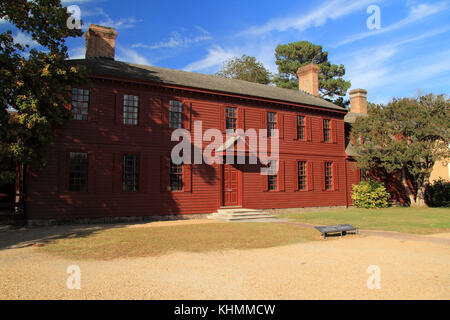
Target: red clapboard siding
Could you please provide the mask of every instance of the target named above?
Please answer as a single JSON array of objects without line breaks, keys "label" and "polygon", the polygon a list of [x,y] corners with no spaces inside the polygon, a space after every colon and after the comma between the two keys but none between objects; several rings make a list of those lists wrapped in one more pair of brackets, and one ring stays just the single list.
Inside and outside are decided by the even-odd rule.
[{"label": "red clapboard siding", "polygon": [[[171,148],[175,143],[170,141],[172,131],[169,127],[169,101],[174,98],[183,102],[183,127],[193,133],[194,121],[202,121],[203,132],[209,129],[225,130],[225,106],[230,105],[238,109],[238,128],[247,129],[267,129],[267,112],[276,112],[280,139],[279,150],[280,156],[277,191],[267,192],[267,177],[260,174],[260,165],[239,165],[239,202],[243,207],[259,209],[323,206],[345,206],[350,198],[351,187],[359,178],[356,167],[352,171],[345,155],[344,136],[344,112],[326,111],[306,106],[285,106],[278,102],[269,103],[248,99],[236,99],[213,94],[197,94],[183,88],[175,90],[144,86],[120,81],[102,81],[93,79],[93,87],[90,91],[90,113],[88,121],[71,120],[57,133],[46,158],[48,165],[44,168],[35,170],[27,176],[28,194],[26,205],[30,219],[125,216],[204,214],[215,212],[223,203],[223,178],[221,165],[183,165],[183,190],[175,192],[169,189],[169,163]],[[83,150],[89,154],[88,191],[83,193],[68,192],[69,167],[67,150]],[[127,153],[140,154],[139,192],[122,192],[122,156]],[[123,125],[123,94],[139,95],[139,126]],[[332,191],[324,191],[323,169],[325,160],[333,163],[334,186]],[[307,190],[297,191],[298,169],[298,160],[307,161]],[[332,143],[323,143],[323,118],[332,119]],[[297,140],[297,115],[305,116],[305,140]],[[201,148],[205,149],[209,142],[204,142]]]}]

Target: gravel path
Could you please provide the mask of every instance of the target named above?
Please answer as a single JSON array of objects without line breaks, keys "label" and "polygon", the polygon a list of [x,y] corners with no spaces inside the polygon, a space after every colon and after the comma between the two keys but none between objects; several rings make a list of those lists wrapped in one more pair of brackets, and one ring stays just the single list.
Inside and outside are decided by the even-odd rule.
[{"label": "gravel path", "polygon": [[[450,246],[443,241],[431,242],[380,236],[375,234],[366,236],[354,236],[266,249],[234,250],[209,253],[175,253],[159,257],[120,259],[109,261],[72,261],[43,253],[38,247],[30,245],[35,240],[48,238],[66,232],[75,232],[76,227],[53,227],[28,230],[0,231],[0,299],[450,299]],[[74,264],[81,268],[81,290],[70,290],[66,288],[67,267]],[[368,290],[366,283],[369,276],[366,272],[369,265],[378,265],[381,270],[381,288],[377,290]],[[449,240],[449,233],[425,238]]]}]

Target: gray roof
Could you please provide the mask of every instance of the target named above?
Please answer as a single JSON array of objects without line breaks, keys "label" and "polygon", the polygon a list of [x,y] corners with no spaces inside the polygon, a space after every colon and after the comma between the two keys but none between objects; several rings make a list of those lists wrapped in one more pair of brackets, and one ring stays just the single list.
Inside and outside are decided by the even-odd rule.
[{"label": "gray roof", "polygon": [[126,78],[156,82],[219,92],[236,94],[244,96],[262,98],[304,105],[323,107],[323,108],[346,111],[346,109],[323,99],[312,95],[303,91],[275,87],[241,80],[229,79],[216,76],[170,69],[141,65],[106,59],[95,59],[79,59],[69,60],[72,65],[84,65],[93,74],[117,76]]},{"label": "gray roof", "polygon": [[344,120],[345,122],[350,123],[354,123],[358,117],[364,117],[368,116],[367,114],[351,112],[349,112],[345,115]]}]

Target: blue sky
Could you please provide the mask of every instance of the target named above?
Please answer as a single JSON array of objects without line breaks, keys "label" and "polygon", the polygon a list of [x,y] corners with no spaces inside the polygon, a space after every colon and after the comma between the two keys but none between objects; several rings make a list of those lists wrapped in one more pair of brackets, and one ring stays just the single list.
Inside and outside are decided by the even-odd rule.
[{"label": "blue sky", "polygon": [[[329,54],[329,60],[333,63],[346,65],[346,78],[352,82],[352,88],[364,88],[368,90],[368,98],[370,102],[386,103],[393,97],[416,95],[418,91],[450,94],[450,1],[416,1],[412,0],[394,1],[360,0],[294,1],[276,0],[241,1],[234,0],[222,1],[201,0],[185,1],[162,1],[62,0],[64,5],[79,5],[84,23],[83,30],[91,23],[114,27],[118,32],[116,43],[116,59],[125,61],[209,74],[217,72],[226,59],[244,54],[254,56],[273,73],[277,71],[274,54],[276,45],[303,40],[322,45]],[[370,15],[366,9],[371,5],[378,5],[381,15],[381,29],[369,31],[366,22]],[[71,58],[84,58],[84,38],[68,41]],[[18,41],[33,43],[24,35],[16,32],[15,36]],[[0,31],[7,29],[9,24],[0,20]]]}]

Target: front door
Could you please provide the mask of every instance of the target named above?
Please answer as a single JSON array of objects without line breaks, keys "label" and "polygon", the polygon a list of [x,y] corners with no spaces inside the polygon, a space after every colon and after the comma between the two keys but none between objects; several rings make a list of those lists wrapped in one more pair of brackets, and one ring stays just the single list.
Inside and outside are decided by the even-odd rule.
[{"label": "front door", "polygon": [[229,164],[223,164],[223,194],[224,206],[235,206],[239,205],[238,190],[239,173],[238,169],[234,166]]}]

